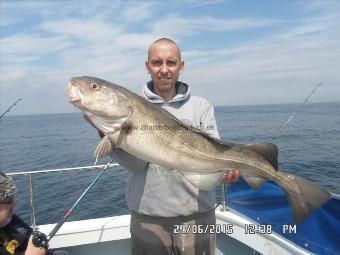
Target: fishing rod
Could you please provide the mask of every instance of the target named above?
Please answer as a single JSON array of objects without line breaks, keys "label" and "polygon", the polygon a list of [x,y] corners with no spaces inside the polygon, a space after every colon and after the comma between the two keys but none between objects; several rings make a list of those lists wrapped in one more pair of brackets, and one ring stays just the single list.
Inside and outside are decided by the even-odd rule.
[{"label": "fishing rod", "polygon": [[20,98],[16,100],[16,102],[11,105],[0,117],[0,122],[1,120],[1,119],[5,114],[9,112],[11,108],[15,106],[18,102],[22,100],[21,98]]},{"label": "fishing rod", "polygon": [[322,84],[323,83],[320,83],[316,85],[316,86],[311,92],[305,99],[292,115],[281,125],[276,133],[277,134],[273,136],[272,140],[277,140],[281,131],[284,127],[288,125],[288,124],[295,116],[308,101],[309,99],[316,91]]},{"label": "fishing rod", "polygon": [[[277,134],[273,136],[272,140],[277,140],[277,139],[279,136],[280,131],[286,126],[288,125],[288,124],[295,116],[300,110],[304,104],[308,102],[309,99],[316,91],[322,84],[323,83],[320,83],[316,85],[316,86],[311,92],[305,99],[292,115],[288,118],[288,120],[283,123],[280,127],[276,133]],[[222,183],[222,187],[221,194],[222,192],[221,198],[222,196],[222,201],[218,204],[215,206],[215,210],[221,203],[222,205],[222,210],[224,211],[226,210],[227,200],[227,193],[229,190],[229,185],[231,184],[226,184]]]},{"label": "fishing rod", "polygon": [[102,171],[101,171],[87,188],[67,212],[65,215],[56,225],[50,232],[47,237],[44,233],[43,233],[39,231],[34,231],[32,241],[35,247],[43,247],[47,249],[48,247],[48,242],[54,237],[57,232],[62,226],[64,224],[75,208],[81,200],[98,180],[104,172],[110,165],[113,161],[113,159],[111,159],[104,167]]}]

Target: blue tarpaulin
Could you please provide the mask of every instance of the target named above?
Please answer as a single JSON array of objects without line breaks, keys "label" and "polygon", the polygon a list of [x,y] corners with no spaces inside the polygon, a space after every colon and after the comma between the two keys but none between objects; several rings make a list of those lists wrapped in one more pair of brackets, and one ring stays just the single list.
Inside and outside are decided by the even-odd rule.
[{"label": "blue tarpaulin", "polygon": [[[282,189],[276,184],[272,182],[266,182],[259,191],[253,191],[241,177],[238,182],[231,185],[228,192],[228,205],[232,208],[240,212],[261,224],[271,224],[274,231],[302,247],[316,254],[332,254],[330,255],[340,254],[340,200],[333,198],[331,199],[319,209],[314,211],[312,215],[305,221],[301,224],[296,225],[296,233],[295,233],[293,217],[285,195]],[[288,226],[284,232],[284,225]]]}]

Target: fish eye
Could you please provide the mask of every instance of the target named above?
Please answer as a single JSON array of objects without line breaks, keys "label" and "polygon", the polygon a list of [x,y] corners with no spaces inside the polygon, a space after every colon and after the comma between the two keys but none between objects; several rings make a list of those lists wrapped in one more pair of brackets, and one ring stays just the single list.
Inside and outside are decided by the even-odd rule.
[{"label": "fish eye", "polygon": [[94,90],[95,89],[99,88],[98,84],[96,83],[92,83],[91,86]]}]

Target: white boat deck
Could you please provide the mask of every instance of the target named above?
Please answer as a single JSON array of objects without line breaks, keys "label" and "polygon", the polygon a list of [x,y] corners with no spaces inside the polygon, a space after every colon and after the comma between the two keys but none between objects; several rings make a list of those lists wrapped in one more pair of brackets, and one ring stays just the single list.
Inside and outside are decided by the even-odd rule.
[{"label": "white boat deck", "polygon": [[[99,254],[103,255],[110,254],[130,254],[130,215],[118,216],[70,222],[65,223],[54,238],[50,242],[50,248],[60,248],[68,252],[73,255],[78,254],[84,255],[91,254]],[[302,254],[306,255],[311,253],[279,235],[275,233],[271,234],[245,234],[245,224],[256,224],[256,223],[235,211],[231,210],[227,211],[222,211],[219,207],[216,211],[217,225],[229,225],[233,233],[228,234],[222,233],[217,233],[216,254],[232,254],[230,255],[259,254],[281,255],[290,254]],[[39,226],[39,230],[45,233],[49,233],[56,224],[45,225]]]},{"label": "white boat deck", "polygon": [[[54,248],[68,251],[70,255],[79,255],[98,254],[102,255],[111,254],[120,254],[118,255],[130,254],[130,215],[117,216],[69,222],[64,223],[55,236],[50,241],[50,248]],[[298,246],[292,242],[275,233],[269,234],[246,234],[245,226],[252,224],[258,224],[244,215],[232,209],[222,210],[222,206],[216,209],[216,229],[223,230],[217,233],[216,244],[216,255],[223,254],[238,255],[259,254],[278,255],[295,254],[302,255],[313,254],[308,251]],[[35,225],[34,201],[32,180],[32,176],[41,173],[64,172],[94,168],[99,170],[108,167],[114,167],[118,164],[109,164],[105,165],[59,169],[11,173],[8,175],[26,175],[29,177],[30,191],[30,202],[32,218],[32,224]],[[38,229],[44,233],[50,233],[56,224],[38,225]],[[224,194],[224,187],[222,187],[222,193]],[[228,231],[228,233],[222,231],[224,230]]]}]

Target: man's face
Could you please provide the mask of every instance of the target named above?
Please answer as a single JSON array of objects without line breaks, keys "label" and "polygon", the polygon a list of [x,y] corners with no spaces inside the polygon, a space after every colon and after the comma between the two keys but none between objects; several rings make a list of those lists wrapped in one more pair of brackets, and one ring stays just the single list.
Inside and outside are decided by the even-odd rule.
[{"label": "man's face", "polygon": [[0,228],[5,227],[10,221],[12,216],[14,205],[14,200],[11,198],[12,199],[0,200]]},{"label": "man's face", "polygon": [[184,66],[184,62],[180,58],[180,54],[179,50],[175,45],[168,42],[160,42],[155,44],[150,48],[148,61],[146,63],[146,69],[151,75],[155,87],[155,91],[165,92],[173,90],[178,79],[183,70]]}]

